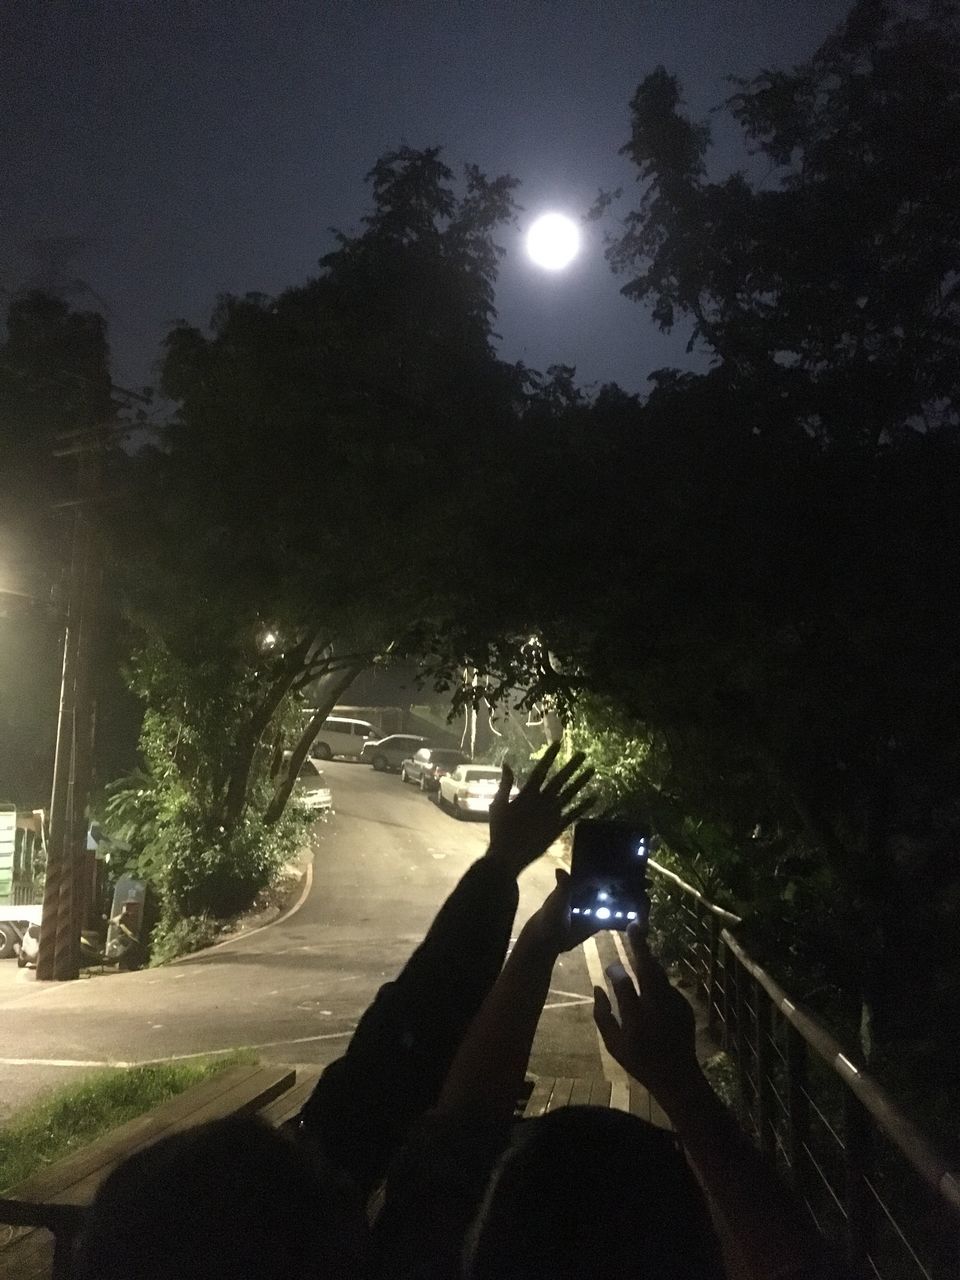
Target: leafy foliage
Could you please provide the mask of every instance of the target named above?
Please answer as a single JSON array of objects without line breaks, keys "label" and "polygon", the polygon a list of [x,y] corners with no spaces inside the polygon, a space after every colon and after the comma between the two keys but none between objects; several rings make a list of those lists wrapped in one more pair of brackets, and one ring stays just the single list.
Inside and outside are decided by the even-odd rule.
[{"label": "leafy foliage", "polygon": [[[803,990],[836,992],[865,1007],[865,1040],[936,1038],[953,1053],[942,1010],[960,1027],[958,804],[960,697],[955,637],[960,627],[960,430],[956,419],[958,162],[942,153],[960,93],[957,25],[954,6],[862,4],[805,67],[742,84],[730,107],[772,175],[708,180],[706,129],[682,117],[677,83],[661,69],[642,84],[633,102],[629,155],[638,167],[641,200],[610,247],[611,264],[630,276],[625,292],[652,304],[663,325],[688,316],[715,363],[705,375],[660,370],[645,401],[610,388],[584,397],[561,371],[528,391],[525,443],[516,456],[517,487],[524,497],[511,572],[496,584],[478,581],[476,616],[452,642],[492,682],[563,710],[587,690],[607,709],[587,728],[616,785],[650,808],[688,874],[750,916],[756,946]],[[941,114],[924,80],[928,58],[944,109]],[[563,512],[545,534],[542,512]]]},{"label": "leafy foliage", "polygon": [[[632,130],[623,151],[637,167],[642,197],[607,250],[612,267],[631,276],[622,292],[652,305],[654,319],[666,330],[684,316],[694,323],[694,337],[720,361],[730,381],[774,409],[787,397],[789,425],[828,444],[871,448],[956,418],[953,399],[957,383],[960,304],[956,271],[960,240],[956,217],[960,165],[953,142],[960,117],[956,70],[960,46],[957,11],[953,3],[858,0],[847,19],[804,66],[740,81],[727,105],[754,157],[750,169],[763,175],[754,183],[745,171],[717,181],[706,179],[709,128],[682,115],[678,82],[661,67],[642,82],[631,104]],[[768,428],[781,429],[784,415],[776,411]]]},{"label": "leafy foliage", "polygon": [[[489,179],[469,165],[459,189],[438,151],[403,148],[381,158],[369,176],[374,203],[359,235],[341,234],[317,277],[278,296],[220,299],[208,335],[181,323],[166,340],[161,389],[180,405],[161,449],[139,457],[136,481],[114,528],[130,617],[139,637],[129,679],[146,706],[141,742],[148,778],[143,795],[115,795],[110,805],[117,821],[139,823],[140,856],[158,875],[171,916],[228,915],[246,904],[280,860],[298,825],[286,808],[297,772],[325,715],[362,668],[418,649],[426,624],[473,608],[454,564],[480,537],[477,520],[463,521],[472,470],[494,458],[512,422],[523,375],[496,359],[492,345],[493,289],[500,254],[494,232],[513,216],[512,178]],[[431,495],[412,516],[409,493]]]}]

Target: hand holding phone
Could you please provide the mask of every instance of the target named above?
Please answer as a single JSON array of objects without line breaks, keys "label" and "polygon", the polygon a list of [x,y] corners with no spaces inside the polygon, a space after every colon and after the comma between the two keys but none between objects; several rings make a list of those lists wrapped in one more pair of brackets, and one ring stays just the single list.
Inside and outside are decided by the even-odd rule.
[{"label": "hand holding phone", "polygon": [[649,916],[649,901],[646,884],[649,832],[640,825],[613,819],[581,819],[574,828],[571,876],[571,915],[596,922],[601,928],[625,930],[634,923],[646,928]]}]

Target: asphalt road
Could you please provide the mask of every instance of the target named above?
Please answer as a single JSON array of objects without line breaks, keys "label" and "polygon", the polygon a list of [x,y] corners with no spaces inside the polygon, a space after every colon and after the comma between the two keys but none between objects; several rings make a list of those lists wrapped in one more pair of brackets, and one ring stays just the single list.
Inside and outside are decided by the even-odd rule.
[{"label": "asphalt road", "polygon": [[[397,973],[450,889],[486,845],[486,822],[458,822],[393,774],[377,774],[364,765],[334,762],[324,766],[333,792],[335,816],[313,829],[314,867],[299,906],[286,918],[174,965],[141,973],[92,975],[72,983],[37,983],[32,972],[17,969],[14,961],[0,962],[0,1115],[50,1086],[95,1067],[187,1057],[244,1046],[255,1047],[263,1061],[323,1065],[339,1055],[377,987]],[[624,1078],[601,1050],[590,1015],[591,985],[602,978],[602,965],[618,958],[613,936],[605,935],[559,960],[535,1045],[530,1069],[545,1075]],[[549,853],[522,876],[519,927],[552,887],[557,854]]]}]

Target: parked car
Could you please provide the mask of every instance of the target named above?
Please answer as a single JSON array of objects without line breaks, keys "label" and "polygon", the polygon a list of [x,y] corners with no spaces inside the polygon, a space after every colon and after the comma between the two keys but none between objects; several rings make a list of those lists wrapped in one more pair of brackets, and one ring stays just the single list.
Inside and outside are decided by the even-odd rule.
[{"label": "parked car", "polygon": [[[487,815],[500,782],[501,770],[497,767],[464,764],[457,767],[450,773],[440,778],[436,801],[442,809],[449,808],[457,818],[463,818],[470,814]],[[511,798],[519,793],[519,789],[515,784],[511,789]]]},{"label": "parked car", "polygon": [[441,777],[446,775],[459,765],[468,763],[467,758],[457,749],[423,747],[402,762],[400,769],[401,782],[418,784],[421,791],[433,791],[437,789]]},{"label": "parked car", "polygon": [[412,735],[394,734],[365,744],[360,754],[361,760],[370,763],[377,771],[398,770],[405,759],[409,758],[420,748],[428,744],[423,737]]},{"label": "parked car", "polygon": [[332,794],[326,782],[324,774],[312,759],[306,759],[301,766],[294,787],[294,799],[308,810],[318,812],[329,812],[332,808]]},{"label": "parked car", "polygon": [[377,729],[367,721],[353,718],[330,716],[324,722],[319,731],[311,749],[311,756],[321,760],[329,760],[335,756],[359,757],[363,747],[368,742],[382,738],[382,731]]}]

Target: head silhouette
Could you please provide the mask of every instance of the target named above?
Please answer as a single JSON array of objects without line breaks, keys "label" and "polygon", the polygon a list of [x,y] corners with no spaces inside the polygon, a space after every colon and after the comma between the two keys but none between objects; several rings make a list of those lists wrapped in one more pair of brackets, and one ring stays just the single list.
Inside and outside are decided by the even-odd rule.
[{"label": "head silhouette", "polygon": [[365,1245],[365,1229],[360,1205],[350,1186],[336,1173],[319,1165],[309,1154],[255,1118],[237,1117],[208,1124],[167,1138],[128,1158],[106,1179],[90,1209],[80,1241],[75,1275],[85,1280],[235,1280],[338,1280],[359,1274]]},{"label": "head silhouette", "polygon": [[594,1107],[571,1107],[522,1123],[494,1174],[465,1250],[465,1275],[472,1280],[721,1280],[723,1273],[719,1249],[704,1199],[673,1135],[624,1112]]}]

